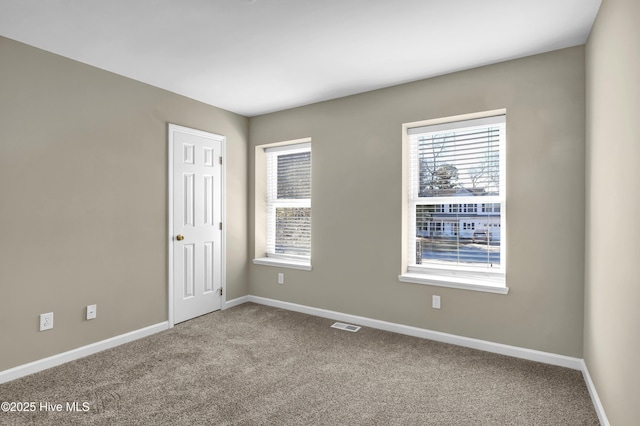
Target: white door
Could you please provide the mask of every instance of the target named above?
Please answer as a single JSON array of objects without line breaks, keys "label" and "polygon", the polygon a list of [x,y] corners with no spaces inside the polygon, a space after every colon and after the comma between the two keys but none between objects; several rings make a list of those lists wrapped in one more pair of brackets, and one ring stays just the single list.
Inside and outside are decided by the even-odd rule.
[{"label": "white door", "polygon": [[171,264],[169,281],[172,306],[173,320],[174,324],[220,309],[222,301],[222,191],[222,145],[225,139],[221,136],[169,124],[170,182],[172,194],[170,201],[171,217],[169,251]]}]

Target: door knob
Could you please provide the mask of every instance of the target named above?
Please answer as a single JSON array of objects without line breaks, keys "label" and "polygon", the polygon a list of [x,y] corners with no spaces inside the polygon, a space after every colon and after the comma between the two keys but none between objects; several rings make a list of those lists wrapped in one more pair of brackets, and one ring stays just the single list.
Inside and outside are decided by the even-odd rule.
[{"label": "door knob", "polygon": [[179,241],[180,241],[184,240],[184,236],[180,234],[179,234],[176,236],[176,240]]}]

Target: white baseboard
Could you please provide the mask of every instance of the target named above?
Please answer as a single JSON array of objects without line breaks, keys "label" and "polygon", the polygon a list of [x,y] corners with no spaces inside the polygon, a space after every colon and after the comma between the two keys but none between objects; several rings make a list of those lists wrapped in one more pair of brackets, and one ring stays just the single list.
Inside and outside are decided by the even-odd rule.
[{"label": "white baseboard", "polygon": [[44,370],[53,367],[108,349],[163,331],[169,329],[169,323],[166,321],[117,336],[52,356],[26,364],[2,371],[0,371],[0,384]]},{"label": "white baseboard", "polygon": [[590,375],[586,364],[584,360],[581,360],[583,376],[593,403],[600,422],[602,426],[610,426],[609,422],[602,404]]},{"label": "white baseboard", "polygon": [[583,359],[524,348],[481,340],[410,326],[322,309],[271,299],[255,296],[248,296],[247,301],[330,319],[397,333],[485,351],[544,363],[582,371]]},{"label": "white baseboard", "polygon": [[250,301],[249,298],[251,296],[241,296],[243,297],[236,298],[229,301],[225,301],[224,306],[223,304],[222,310],[228,309],[248,302]]}]

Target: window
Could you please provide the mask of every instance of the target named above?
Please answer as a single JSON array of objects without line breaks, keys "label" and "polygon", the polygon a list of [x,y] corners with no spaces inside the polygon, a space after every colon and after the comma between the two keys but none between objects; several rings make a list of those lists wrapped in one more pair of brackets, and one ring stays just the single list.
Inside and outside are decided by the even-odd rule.
[{"label": "window", "polygon": [[505,114],[501,113],[466,119],[459,117],[446,121],[405,124],[406,167],[408,165],[408,232],[407,239],[408,247],[406,259],[407,273],[401,275],[401,281],[432,283],[464,288],[471,287],[494,289],[501,286],[499,293],[506,293],[504,274],[505,257],[504,253],[505,227],[500,225],[505,222]]},{"label": "window", "polygon": [[[266,202],[263,204],[257,200],[257,205],[265,205],[263,224],[266,228],[265,243],[261,250],[257,249],[258,258],[254,259],[254,263],[310,270],[311,242],[311,143],[296,143],[283,145],[279,144],[257,148],[256,162],[263,161],[262,178],[257,176],[257,186],[264,189],[255,191],[262,193]],[[258,183],[258,179],[263,179],[264,184]]]},{"label": "window", "polygon": [[492,204],[482,204],[482,213],[495,213],[500,214],[500,204],[498,203],[494,203]]},{"label": "window", "polygon": [[477,212],[477,208],[476,204],[465,204],[464,207],[464,212],[473,213]]}]

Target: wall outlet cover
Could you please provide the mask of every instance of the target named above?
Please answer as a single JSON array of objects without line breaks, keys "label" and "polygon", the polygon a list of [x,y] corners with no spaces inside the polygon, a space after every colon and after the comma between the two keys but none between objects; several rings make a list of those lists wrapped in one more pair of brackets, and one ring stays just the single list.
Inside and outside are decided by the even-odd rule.
[{"label": "wall outlet cover", "polygon": [[48,330],[53,328],[53,312],[49,312],[51,313],[45,313],[40,315],[40,331]]}]

